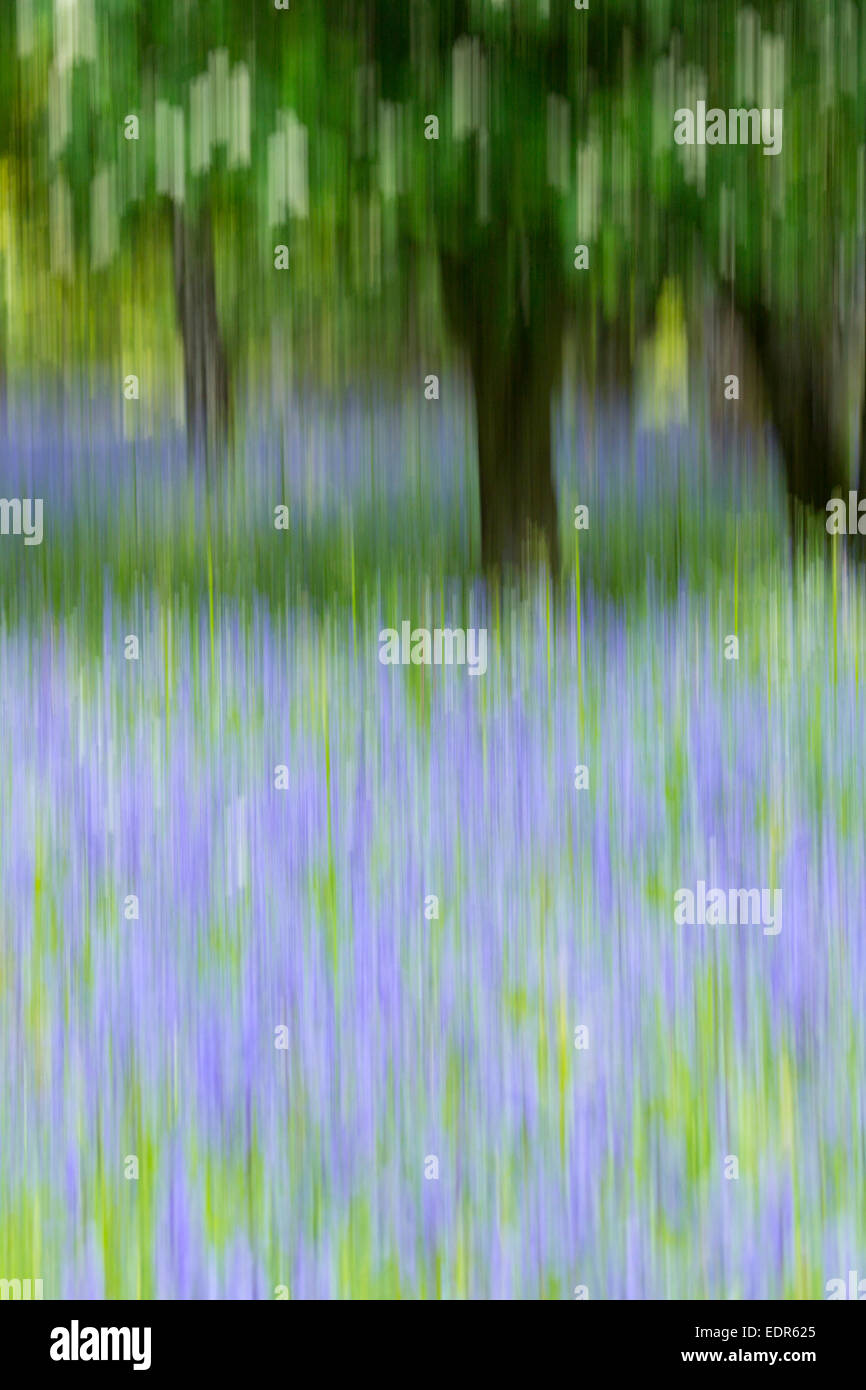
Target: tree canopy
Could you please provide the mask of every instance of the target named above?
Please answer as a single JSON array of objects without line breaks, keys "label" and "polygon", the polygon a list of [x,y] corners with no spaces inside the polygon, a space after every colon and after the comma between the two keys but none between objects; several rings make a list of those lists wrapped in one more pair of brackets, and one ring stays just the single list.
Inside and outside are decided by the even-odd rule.
[{"label": "tree canopy", "polygon": [[[627,361],[652,320],[664,277],[687,274],[696,252],[733,298],[770,376],[781,375],[781,338],[798,337],[802,396],[826,396],[806,345],[833,340],[833,304],[851,304],[864,275],[864,12],[849,0],[801,0],[734,7],[719,0],[614,0],[583,9],[555,0],[329,0],[280,8],[222,0],[19,0],[3,12],[0,142],[28,234],[43,227],[49,275],[79,282],[75,314],[112,318],[111,300],[124,294],[132,256],[163,246],[185,360],[188,418],[224,413],[207,394],[225,394],[248,354],[275,332],[291,334],[294,360],[399,373],[411,335],[447,335],[467,360],[476,396],[501,416],[505,392],[537,396],[531,421],[510,417],[513,437],[538,431],[559,371],[559,341],[569,325],[595,350],[609,332]],[[701,102],[708,108],[777,108],[783,112],[779,154],[728,144],[676,144],[674,112]],[[519,456],[494,465],[500,479],[549,465]],[[794,491],[812,491],[791,474]],[[816,493],[834,481],[822,473]]]}]

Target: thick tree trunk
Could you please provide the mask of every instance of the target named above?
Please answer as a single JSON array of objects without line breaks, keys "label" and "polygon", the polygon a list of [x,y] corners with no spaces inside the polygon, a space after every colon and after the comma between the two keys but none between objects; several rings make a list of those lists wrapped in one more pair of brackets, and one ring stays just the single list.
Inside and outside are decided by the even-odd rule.
[{"label": "thick tree trunk", "polygon": [[556,574],[560,566],[556,492],[553,471],[551,423],[551,398],[555,382],[549,354],[536,334],[526,331],[518,336],[506,361],[481,354],[471,363],[477,418],[482,565],[486,571],[522,567],[543,548],[551,571]]},{"label": "thick tree trunk", "polygon": [[847,487],[847,458],[832,405],[832,386],[827,377],[828,359],[814,330],[804,323],[776,315],[759,303],[737,306],[761,369],[770,413],[784,461],[789,498],[816,511],[823,512],[835,486]]},{"label": "thick tree trunk", "polygon": [[482,564],[487,573],[524,567],[542,550],[554,575],[560,569],[557,512],[552,450],[551,407],[561,367],[563,325],[561,295],[556,293],[557,263],[554,238],[544,230],[524,234],[500,227],[470,253],[457,257],[442,253],[442,278],[445,309],[452,328],[467,354],[476,403]]},{"label": "thick tree trunk", "polygon": [[229,424],[229,383],[227,363],[217,312],[212,228],[209,213],[205,208],[194,219],[182,208],[175,204],[173,215],[174,280],[176,305],[183,346],[187,438],[191,452],[211,459],[226,443]]}]

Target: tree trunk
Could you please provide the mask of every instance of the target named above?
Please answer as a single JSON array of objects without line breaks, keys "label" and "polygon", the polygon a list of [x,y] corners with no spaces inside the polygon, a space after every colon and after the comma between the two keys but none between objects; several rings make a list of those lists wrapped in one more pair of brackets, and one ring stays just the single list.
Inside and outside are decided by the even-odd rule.
[{"label": "tree trunk", "polygon": [[858,470],[858,501],[866,496],[866,352],[864,352],[863,370],[861,374],[863,378],[863,391],[861,399],[860,430],[858,448],[859,453]]},{"label": "tree trunk", "polygon": [[227,362],[217,313],[212,226],[209,213],[205,207],[194,219],[175,203],[173,215],[174,280],[176,305],[183,346],[187,438],[191,453],[210,459],[225,445],[229,424],[229,384]]},{"label": "tree trunk", "polygon": [[561,293],[556,293],[557,265],[555,243],[546,229],[524,234],[499,227],[471,252],[460,256],[442,255],[442,280],[445,309],[452,328],[467,353],[476,406],[482,566],[489,573],[525,567],[543,547],[549,568],[556,575],[560,564],[556,497],[552,453],[551,404],[561,367],[563,322]]},{"label": "tree trunk", "polygon": [[[7,366],[8,344],[8,317],[5,302],[0,302],[0,436],[5,438],[7,421]],[[0,270],[5,270],[5,263],[0,257]]]},{"label": "tree trunk", "polygon": [[520,568],[533,558],[542,544],[550,570],[556,575],[560,565],[557,508],[552,456],[551,397],[555,382],[548,354],[536,334],[524,330],[513,343],[510,356],[504,361],[480,355],[471,363],[477,421],[482,566],[487,571]]},{"label": "tree trunk", "polygon": [[758,302],[739,307],[741,318],[752,342],[764,381],[767,402],[784,462],[789,498],[816,511],[823,512],[835,486],[847,487],[847,463],[838,425],[834,420],[831,384],[827,378],[828,355],[822,348],[817,328],[775,314]]}]

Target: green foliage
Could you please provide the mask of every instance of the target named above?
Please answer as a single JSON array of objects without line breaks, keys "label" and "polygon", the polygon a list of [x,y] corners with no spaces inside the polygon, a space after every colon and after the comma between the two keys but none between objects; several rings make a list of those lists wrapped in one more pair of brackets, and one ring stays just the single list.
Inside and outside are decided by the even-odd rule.
[{"label": "green foliage", "polygon": [[[33,0],[27,50],[22,54],[16,6],[5,5],[0,23],[0,152],[14,159],[28,218],[47,207],[59,179],[69,187],[79,275],[94,242],[94,180],[108,169],[121,235],[166,241],[165,194],[158,188],[158,103],[184,113],[185,199],[192,211],[204,200],[239,234],[218,250],[220,281],[245,282],[244,322],[261,332],[276,313],[298,331],[328,314],[331,337],[349,340],[374,299],[400,317],[436,270],[439,252],[482,260],[500,230],[519,236],[553,220],[560,230],[561,254],[552,268],[575,315],[594,305],[608,318],[647,314],[664,275],[686,271],[696,243],[717,271],[733,270],[746,292],[817,321],[825,317],[841,276],[847,285],[863,234],[864,26],[862,8],[843,0],[733,6],[723,0],[614,0],[582,12],[559,0],[417,0],[412,5],[336,0],[279,11],[245,1],[93,0],[95,54],[81,38],[77,55],[59,71],[52,0]],[[673,111],[698,94],[709,106],[764,105],[775,51],[784,119],[782,155],[767,158],[757,146],[681,150],[673,141]],[[214,144],[205,169],[190,171],[193,87],[218,61],[249,73],[250,158],[231,163],[223,144]],[[307,134],[309,210],[270,224],[273,138],[290,111]],[[291,247],[292,281],[275,284],[272,247],[279,241]],[[592,275],[574,272],[572,247],[583,240],[590,246]],[[123,119],[130,112],[140,117],[140,141],[123,139]],[[439,119],[439,140],[424,140],[425,116]],[[62,103],[69,103],[65,136],[58,133]]]}]

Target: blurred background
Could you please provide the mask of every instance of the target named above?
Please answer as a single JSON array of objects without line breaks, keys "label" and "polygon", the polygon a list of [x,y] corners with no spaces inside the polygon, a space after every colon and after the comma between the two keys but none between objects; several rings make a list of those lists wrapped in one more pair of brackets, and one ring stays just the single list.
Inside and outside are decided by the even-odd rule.
[{"label": "blurred background", "polygon": [[[866,354],[866,14],[853,0],[734,4],[713,0],[293,0],[7,0],[0,15],[0,494],[0,710],[5,752],[1,801],[0,1278],[43,1278],[46,1297],[367,1297],[815,1298],[865,1256],[864,998],[862,675],[866,650],[859,536],[827,534],[827,501],[866,488],[863,455]],[[783,889],[783,929],[677,927],[673,894],[698,881]],[[488,670],[380,666],[378,632],[411,624],[488,627]],[[675,143],[675,111],[705,107],[781,110],[781,146]],[[43,500],[42,544],[15,535],[13,498]]]}]

